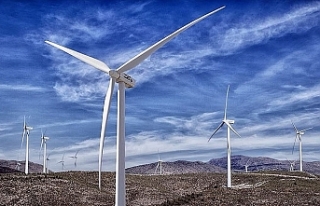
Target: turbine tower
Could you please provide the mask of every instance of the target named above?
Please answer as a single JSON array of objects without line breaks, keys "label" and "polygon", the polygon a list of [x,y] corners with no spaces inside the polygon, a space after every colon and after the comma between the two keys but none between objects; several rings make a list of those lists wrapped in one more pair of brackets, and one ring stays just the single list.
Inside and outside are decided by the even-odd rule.
[{"label": "turbine tower", "polygon": [[43,147],[43,173],[44,173],[48,172],[46,171],[47,165],[47,140],[49,140],[49,137],[45,136],[43,132],[41,130],[41,142],[40,151],[41,151]]},{"label": "turbine tower", "polygon": [[310,128],[302,130],[298,130],[294,123],[293,122],[292,120],[291,122],[296,132],[296,136],[292,151],[292,155],[294,150],[295,144],[297,139],[299,139],[299,154],[300,168],[300,172],[304,171],[303,170],[303,166],[302,163],[303,165],[302,156],[302,140],[301,138],[305,131],[312,129],[313,128]]},{"label": "turbine tower", "polygon": [[210,137],[208,141],[209,142],[210,140],[224,124],[226,124],[228,128],[227,129],[227,187],[231,188],[231,149],[230,134],[230,130],[232,130],[237,136],[241,137],[239,133],[232,127],[232,124],[236,121],[227,119],[227,107],[228,97],[230,86],[231,85],[228,85],[226,97],[226,101],[224,114],[224,118],[220,124]]},{"label": "turbine tower", "polygon": [[25,164],[25,174],[27,175],[29,172],[29,138],[30,132],[33,128],[29,126],[27,126],[25,119],[25,115],[24,118],[23,127],[23,131],[21,145],[22,147],[24,137],[26,136],[26,147]]},{"label": "turbine tower", "polygon": [[130,88],[134,87],[135,81],[132,77],[125,73],[138,65],[146,59],[153,53],[159,49],[175,37],[195,24],[215,13],[225,8],[225,5],[193,21],[167,36],[131,59],[115,70],[111,70],[106,64],[101,61],[78,52],[59,45],[45,40],[45,42],[63,51],[88,64],[110,75],[109,87],[105,98],[102,119],[99,155],[99,188],[101,191],[101,172],[103,151],[105,135],[105,130],[109,112],[113,92],[115,83],[118,83],[117,128],[117,151],[116,174],[116,191],[115,206],[122,206],[126,205],[125,196],[125,87]]}]

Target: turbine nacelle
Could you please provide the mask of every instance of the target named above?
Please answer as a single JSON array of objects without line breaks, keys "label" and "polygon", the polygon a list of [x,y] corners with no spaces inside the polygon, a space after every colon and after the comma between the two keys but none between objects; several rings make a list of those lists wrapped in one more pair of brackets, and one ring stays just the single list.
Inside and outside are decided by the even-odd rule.
[{"label": "turbine nacelle", "polygon": [[231,124],[234,124],[235,122],[235,120],[231,120],[227,119],[228,120],[223,120],[223,122]]},{"label": "turbine nacelle", "polygon": [[33,128],[34,127],[25,126],[24,129],[27,130],[32,130]]},{"label": "turbine nacelle", "polygon": [[116,80],[117,83],[122,82],[124,82],[126,87],[129,88],[130,88],[134,87],[135,83],[135,80],[130,76],[125,73],[121,73],[117,79]]},{"label": "turbine nacelle", "polygon": [[129,88],[135,87],[134,86],[136,81],[129,75],[125,73],[120,73],[120,74],[115,70],[111,70],[107,73],[111,76],[110,77],[115,79],[117,83],[122,82],[124,82],[126,87]]},{"label": "turbine nacelle", "polygon": [[42,136],[41,139],[45,140],[49,140],[50,138],[46,136]]}]

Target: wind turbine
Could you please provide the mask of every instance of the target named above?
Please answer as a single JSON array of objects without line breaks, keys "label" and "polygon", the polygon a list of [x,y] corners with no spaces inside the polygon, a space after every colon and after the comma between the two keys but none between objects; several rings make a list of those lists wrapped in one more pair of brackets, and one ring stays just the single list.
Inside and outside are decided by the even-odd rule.
[{"label": "wind turbine", "polygon": [[248,171],[248,167],[252,164],[248,164],[248,163],[250,159],[251,158],[249,158],[244,166],[245,166],[245,171],[247,174]]},{"label": "wind turbine", "polygon": [[162,165],[162,161],[159,154],[158,155],[158,163],[156,167],[154,175],[155,174],[157,174],[158,167],[159,169],[159,174],[162,175],[163,174]]},{"label": "wind turbine", "polygon": [[62,159],[57,163],[61,163],[62,167],[62,170],[64,170],[64,153],[62,157]]},{"label": "wind turbine", "polygon": [[29,172],[29,136],[30,132],[33,128],[29,126],[27,126],[25,119],[25,115],[24,118],[23,127],[23,131],[21,145],[22,147],[24,137],[26,136],[26,147],[25,164],[25,174],[27,175]]},{"label": "wind turbine", "polygon": [[74,164],[75,168],[77,165],[77,157],[79,150],[74,154],[76,155],[69,157],[75,159]]},{"label": "wind turbine", "polygon": [[226,97],[226,101],[224,114],[224,118],[220,124],[210,137],[208,141],[209,142],[210,140],[224,124],[226,124],[228,128],[227,129],[227,187],[231,188],[231,149],[230,134],[230,130],[232,130],[237,136],[241,137],[239,133],[232,127],[232,124],[236,121],[227,119],[227,107],[228,97],[230,86],[231,85],[228,85]]},{"label": "wind turbine", "polygon": [[49,154],[46,159],[47,163],[46,173],[49,173],[49,168],[48,170],[49,165],[48,167],[50,159],[49,156],[50,158],[50,154]]},{"label": "wind turbine", "polygon": [[287,160],[289,163],[290,164],[289,171],[292,172],[294,171],[294,167],[296,162],[295,160],[291,161],[290,162],[287,158]]},{"label": "wind turbine", "polygon": [[225,5],[193,21],[179,29],[164,38],[148,48],[125,63],[115,70],[111,70],[106,64],[101,61],[78,52],[59,45],[45,40],[45,42],[63,51],[88,64],[110,75],[109,87],[105,98],[102,119],[102,123],[100,140],[99,159],[99,188],[101,191],[101,172],[103,151],[105,135],[105,130],[109,112],[113,92],[115,83],[118,83],[118,102],[117,109],[118,107],[117,120],[117,152],[116,175],[116,196],[115,201],[117,206],[125,205],[125,87],[130,88],[134,87],[135,83],[135,80],[124,72],[128,71],[135,67],[150,56],[153,53],[159,49],[175,37],[195,24],[215,13],[225,8]]},{"label": "wind turbine", "polygon": [[293,122],[292,120],[291,122],[296,132],[296,136],[292,151],[292,155],[294,150],[295,144],[297,139],[299,139],[299,154],[300,168],[300,172],[304,171],[303,170],[302,153],[302,140],[301,138],[305,131],[312,129],[313,128],[309,128],[302,130],[298,130],[294,123]]},{"label": "wind turbine", "polygon": [[41,142],[40,150],[41,152],[43,146],[43,173],[46,173],[47,163],[47,140],[49,140],[49,137],[45,136],[43,132],[42,131],[41,129]]},{"label": "wind turbine", "polygon": [[21,163],[17,161],[16,164],[15,170],[21,171],[20,170]]}]

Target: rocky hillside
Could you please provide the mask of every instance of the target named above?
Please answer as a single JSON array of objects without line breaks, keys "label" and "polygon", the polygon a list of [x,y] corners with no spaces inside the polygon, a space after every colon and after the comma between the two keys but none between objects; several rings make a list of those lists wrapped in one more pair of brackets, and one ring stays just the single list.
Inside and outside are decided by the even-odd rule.
[{"label": "rocky hillside", "polygon": [[[184,161],[166,162],[162,162],[162,170],[164,174],[173,174],[194,173],[213,172],[218,173],[226,171],[227,167],[227,157],[212,159],[207,162],[203,162],[195,161],[197,162]],[[232,172],[245,172],[245,165],[248,165],[247,169],[249,172],[264,171],[289,171],[290,166],[290,162],[286,160],[279,160],[271,158],[265,157],[251,157],[239,155],[235,156],[232,156],[231,161]],[[158,162],[149,164],[141,165],[125,169],[127,173],[136,174],[159,174],[159,168],[155,172]],[[319,160],[314,162],[303,162],[303,170],[310,173],[316,174],[320,174],[320,164]],[[293,167],[295,171],[299,170],[299,163],[300,162],[296,161]]]},{"label": "rocky hillside", "polygon": [[[179,160],[180,161],[170,162],[162,162],[162,173],[165,174],[175,174],[196,173],[218,172],[223,172],[226,170],[225,169],[218,166],[198,161],[194,162],[189,161],[185,161]],[[158,162],[154,163],[148,164],[132,167],[127,169],[126,170],[127,173],[136,174],[159,174],[160,168],[158,165],[158,169],[157,167],[158,163]]]},{"label": "rocky hillside", "polygon": [[[265,157],[251,157],[239,155],[235,156],[232,156],[231,161],[232,170],[236,172],[241,172],[245,171],[245,165],[248,165],[247,170],[250,171],[289,171],[290,166],[290,162],[287,160],[279,160],[271,158]],[[304,160],[303,165],[303,170],[310,173],[316,174],[320,174],[320,163],[319,161],[309,162],[305,162]],[[227,159],[228,158],[224,157],[223,158],[211,159],[208,163],[212,165],[218,166],[226,169],[227,167]],[[295,163],[293,167],[294,171],[300,170],[299,169],[299,161],[295,161]]]},{"label": "rocky hillside", "polygon": [[[0,173],[20,172],[24,172],[25,166],[25,161],[7,160],[0,160]],[[29,163],[29,173],[40,173],[44,170],[43,169],[42,165],[36,163],[30,162]]]}]

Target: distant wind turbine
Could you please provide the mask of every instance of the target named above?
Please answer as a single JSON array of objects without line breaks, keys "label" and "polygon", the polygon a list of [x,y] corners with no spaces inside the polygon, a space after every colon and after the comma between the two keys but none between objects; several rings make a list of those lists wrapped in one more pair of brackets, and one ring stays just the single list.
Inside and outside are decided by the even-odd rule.
[{"label": "distant wind turbine", "polygon": [[79,150],[74,154],[76,155],[69,157],[72,158],[74,159],[74,165],[76,168],[77,164],[77,157]]},{"label": "distant wind turbine", "polygon": [[47,164],[46,173],[49,173],[49,168],[48,170],[49,165],[50,157],[49,159],[50,155],[51,154],[47,155],[46,162],[47,160]]},{"label": "distant wind turbine", "polygon": [[295,160],[291,161],[287,159],[287,160],[289,163],[290,164],[289,171],[292,172],[294,171],[294,167],[296,162]]},{"label": "distant wind turbine", "polygon": [[105,130],[109,112],[113,92],[115,83],[118,83],[118,99],[117,130],[117,152],[116,175],[116,193],[115,204],[118,206],[122,206],[126,205],[125,196],[126,191],[125,188],[125,87],[130,88],[134,87],[135,84],[135,80],[124,72],[128,71],[135,67],[150,56],[153,53],[159,49],[175,37],[195,24],[215,13],[225,8],[225,5],[195,20],[186,25],[159,41],[125,63],[116,70],[111,70],[106,64],[101,61],[78,52],[59,45],[45,40],[45,42],[63,51],[88,64],[110,75],[109,87],[105,99],[102,120],[101,134],[100,139],[99,162],[99,188],[101,191],[101,171],[103,151],[105,135]]},{"label": "distant wind turbine", "polygon": [[312,129],[313,128],[309,128],[302,130],[298,130],[294,123],[293,122],[292,120],[291,122],[296,132],[296,136],[292,151],[292,153],[293,153],[295,145],[297,139],[299,139],[299,154],[300,168],[300,172],[304,171],[303,170],[303,166],[302,153],[302,140],[301,138],[305,131]]},{"label": "distant wind turbine", "polygon": [[245,166],[245,172],[247,173],[248,172],[248,168],[251,164],[252,163],[248,164],[250,159],[251,158],[249,158],[244,166]]},{"label": "distant wind turbine", "polygon": [[226,97],[226,101],[224,114],[224,118],[220,124],[210,137],[208,141],[209,142],[210,140],[224,124],[226,124],[228,128],[227,129],[227,187],[231,188],[231,147],[230,134],[230,130],[232,130],[237,136],[241,137],[239,133],[232,127],[232,124],[236,121],[227,119],[227,109],[228,97],[230,86],[231,85],[228,85]]},{"label": "distant wind turbine", "polygon": [[64,153],[62,157],[62,159],[57,163],[60,163],[62,167],[62,170],[64,170]]},{"label": "distant wind turbine", "polygon": [[21,163],[17,161],[16,164],[15,170],[21,171],[20,170]]},{"label": "distant wind turbine", "polygon": [[49,140],[49,137],[45,136],[43,132],[42,131],[41,129],[41,142],[40,151],[41,151],[43,147],[43,173],[46,173],[47,163],[47,140]]},{"label": "distant wind turbine", "polygon": [[157,174],[157,171],[159,167],[159,174],[162,175],[163,173],[162,165],[162,161],[159,154],[158,155],[158,163],[155,170],[155,174]]},{"label": "distant wind turbine", "polygon": [[25,164],[25,174],[27,175],[29,172],[29,138],[30,132],[33,128],[27,125],[25,118],[25,117],[24,115],[23,127],[23,131],[21,145],[22,147],[24,137],[26,137],[26,147]]}]

